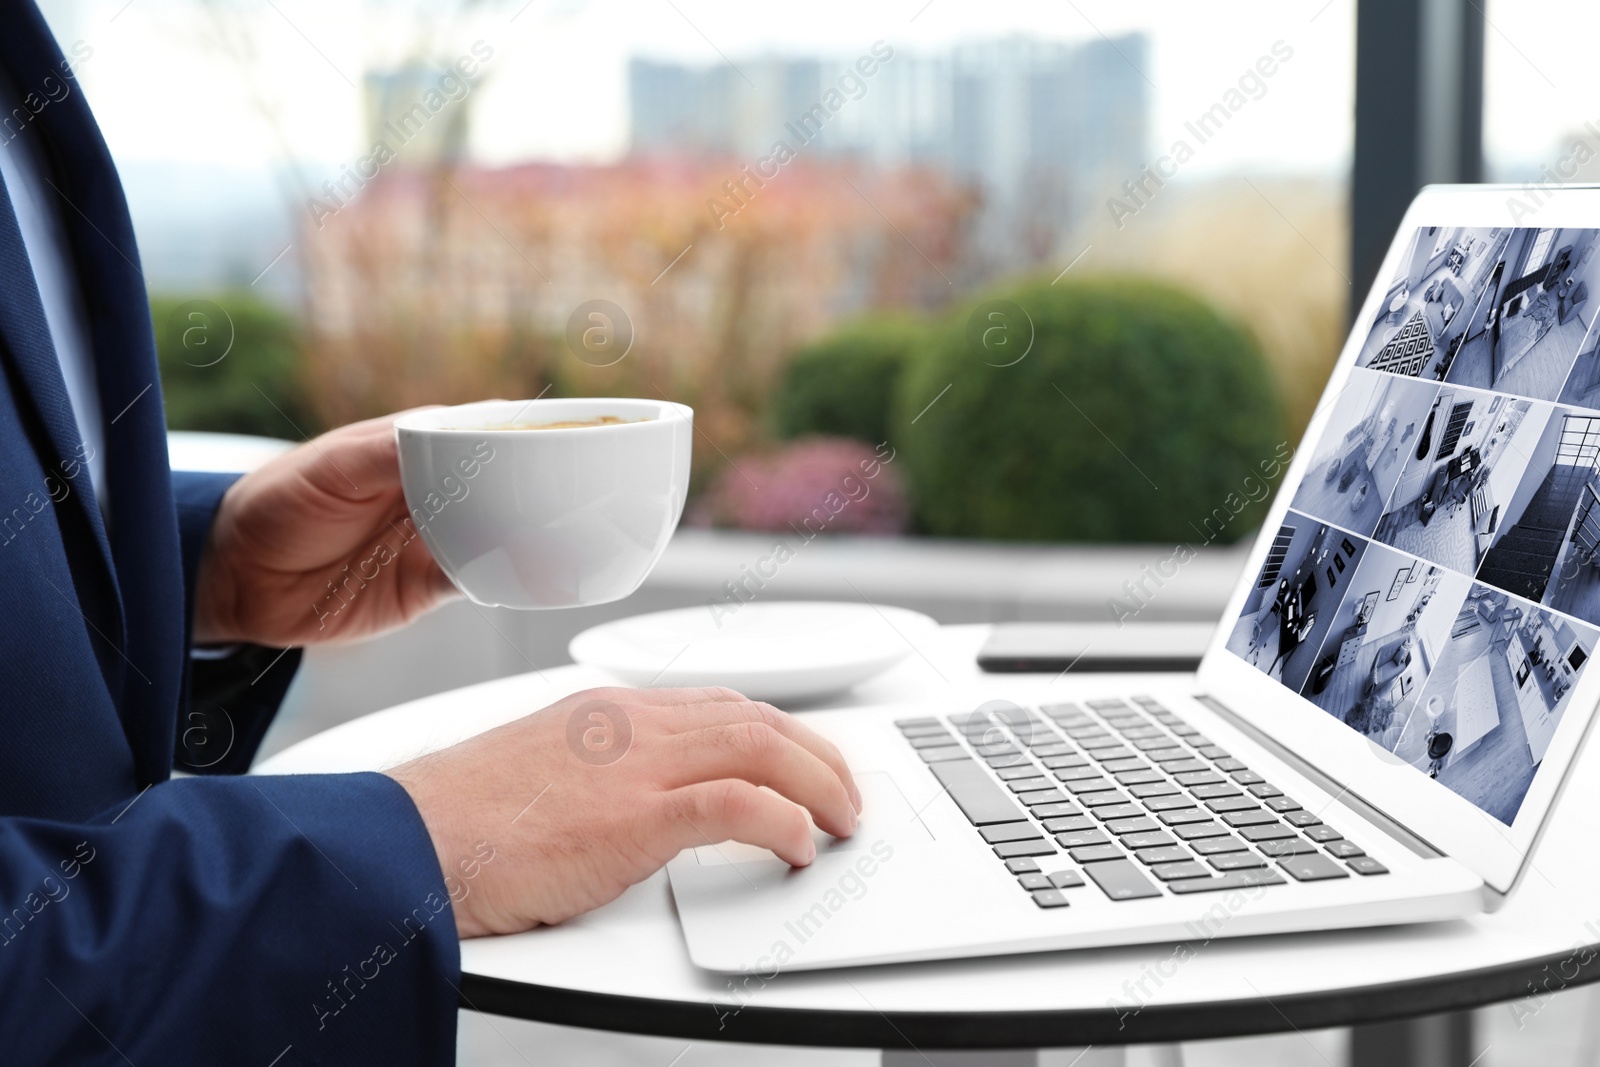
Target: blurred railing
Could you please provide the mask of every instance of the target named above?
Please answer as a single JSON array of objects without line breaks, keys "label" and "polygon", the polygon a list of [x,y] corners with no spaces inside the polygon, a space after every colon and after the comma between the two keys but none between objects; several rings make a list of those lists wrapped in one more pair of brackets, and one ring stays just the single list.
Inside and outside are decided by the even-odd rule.
[{"label": "blurred railing", "polygon": [[[1246,546],[1200,549],[1190,557],[1164,545],[1084,546],[998,544],[927,539],[824,535],[804,544],[790,537],[793,556],[771,572],[776,535],[682,528],[643,587],[628,599],[608,605],[551,612],[519,612],[455,602],[394,633],[353,645],[313,647],[262,750],[267,753],[356,716],[450,688],[569,662],[566,645],[576,633],[604,621],[652,611],[741,600],[865,600],[923,611],[946,624],[1013,621],[1215,621],[1243,566]],[[288,447],[288,443],[233,435],[172,433],[169,446],[174,469],[228,470],[255,466]]]}]

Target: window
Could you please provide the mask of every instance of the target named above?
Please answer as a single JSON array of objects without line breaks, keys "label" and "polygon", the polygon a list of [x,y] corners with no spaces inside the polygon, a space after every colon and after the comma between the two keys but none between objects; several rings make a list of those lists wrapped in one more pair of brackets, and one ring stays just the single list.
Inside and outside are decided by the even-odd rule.
[{"label": "window", "polygon": [[1272,586],[1277,580],[1296,531],[1294,526],[1286,524],[1281,526],[1269,551],[1258,582],[1258,589]]},{"label": "window", "polygon": [[1600,418],[1565,415],[1558,445],[1556,461],[1560,465],[1593,467],[1600,456]]}]

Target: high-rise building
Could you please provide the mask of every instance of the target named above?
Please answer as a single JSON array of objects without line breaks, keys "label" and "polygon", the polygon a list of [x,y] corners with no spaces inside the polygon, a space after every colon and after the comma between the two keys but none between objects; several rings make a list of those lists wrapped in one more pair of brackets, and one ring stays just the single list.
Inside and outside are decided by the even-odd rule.
[{"label": "high-rise building", "polygon": [[979,246],[1001,262],[1035,259],[1052,254],[1051,242],[1146,162],[1150,89],[1141,71],[1147,60],[1147,37],[1138,34],[1075,44],[1020,38],[968,43],[939,54],[897,53],[870,77],[848,86],[844,103],[821,124],[803,118],[852,70],[853,58],[762,58],[702,68],[635,58],[629,68],[631,151],[639,155],[722,154],[748,161],[764,155],[781,139],[805,155],[855,158],[878,167],[929,166],[958,176],[982,192],[985,209],[977,220]]}]

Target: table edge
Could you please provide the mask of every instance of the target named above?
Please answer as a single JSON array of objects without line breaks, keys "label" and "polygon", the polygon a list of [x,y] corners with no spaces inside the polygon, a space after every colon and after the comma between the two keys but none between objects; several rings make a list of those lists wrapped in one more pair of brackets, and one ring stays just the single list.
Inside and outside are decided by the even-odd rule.
[{"label": "table edge", "polygon": [[986,1049],[1156,1044],[1358,1025],[1463,1010],[1527,997],[1532,1015],[1543,1009],[1542,998],[1600,980],[1600,945],[1575,945],[1567,953],[1461,972],[1444,979],[1416,979],[1282,997],[1123,1008],[955,1012],[882,1011],[865,1003],[862,1011],[671,1000],[553,987],[463,972],[459,989],[461,1007],[484,1013],[581,1028],[676,1038],[752,1044],[839,1048]]}]

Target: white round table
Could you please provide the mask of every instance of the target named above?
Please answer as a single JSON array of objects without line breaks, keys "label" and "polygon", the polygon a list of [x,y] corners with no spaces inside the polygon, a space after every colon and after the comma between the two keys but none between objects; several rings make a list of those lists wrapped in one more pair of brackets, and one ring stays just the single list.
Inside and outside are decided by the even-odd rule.
[{"label": "white round table", "polygon": [[[1204,1038],[1382,1022],[1522,998],[1530,1017],[1550,993],[1600,978],[1600,850],[1593,845],[1600,804],[1600,753],[1589,743],[1583,750],[1525,876],[1500,909],[1470,919],[1412,926],[1192,943],[1193,956],[1175,963],[1174,946],[1150,946],[783,974],[767,982],[699,971],[687,958],[664,873],[648,879],[605,907],[557,927],[462,943],[463,1007],[561,1024],[704,1040],[903,1050],[974,1049],[1030,1049],[1093,1044],[1154,1044]],[[569,666],[493,681],[416,701],[351,721],[288,749],[254,769],[262,775],[380,769],[475,734],[587,687],[613,683],[595,671]],[[1066,694],[1073,679],[980,674],[973,663],[987,626],[945,627],[904,663],[827,706],[1034,695],[1043,681]]]}]

